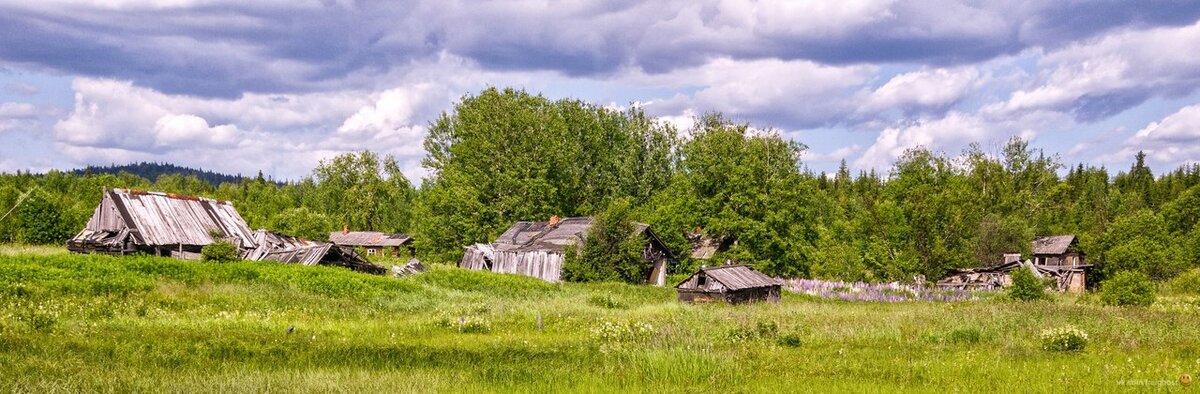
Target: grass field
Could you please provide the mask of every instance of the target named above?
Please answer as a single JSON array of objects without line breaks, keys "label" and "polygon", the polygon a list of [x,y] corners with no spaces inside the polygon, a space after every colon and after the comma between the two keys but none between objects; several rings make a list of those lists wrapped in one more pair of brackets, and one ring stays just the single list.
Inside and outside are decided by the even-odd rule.
[{"label": "grass field", "polygon": [[[1090,297],[1061,297],[1049,302],[1015,303],[996,297],[957,303],[916,302],[888,304],[829,301],[787,294],[779,305],[679,305],[672,289],[614,284],[548,284],[534,279],[436,266],[432,272],[400,279],[363,275],[340,269],[255,263],[209,264],[150,257],[67,256],[55,248],[1,247],[0,258],[0,391],[33,392],[125,391],[448,392],[657,392],[1000,391],[1037,392],[1188,391],[1178,383],[1180,375],[1200,373],[1200,302],[1189,298],[1164,298],[1152,308],[1101,307]],[[1085,330],[1091,338],[1083,352],[1042,351],[1038,335],[1041,330],[1069,325]]]}]

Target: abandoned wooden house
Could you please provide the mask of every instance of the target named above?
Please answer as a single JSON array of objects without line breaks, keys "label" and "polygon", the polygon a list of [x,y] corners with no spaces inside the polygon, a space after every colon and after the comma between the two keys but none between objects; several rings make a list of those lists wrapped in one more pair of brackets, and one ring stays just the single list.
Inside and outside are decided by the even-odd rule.
[{"label": "abandoned wooden house", "polygon": [[1011,273],[1018,269],[1030,269],[1038,278],[1054,278],[1053,290],[1072,292],[1083,292],[1086,288],[1086,272],[1090,266],[1062,266],[1033,264],[1033,260],[1018,261],[1014,260],[1002,264],[990,267],[968,268],[954,270],[945,278],[937,282],[938,287],[944,289],[979,291],[993,291],[1006,288],[1012,285]]},{"label": "abandoned wooden house", "polygon": [[386,268],[366,261],[358,256],[352,248],[325,242],[307,240],[266,230],[257,230],[255,234],[256,248],[242,252],[243,259],[255,261],[272,261],[291,264],[340,266],[357,271],[375,274],[385,274]]},{"label": "abandoned wooden house", "polygon": [[96,253],[120,255],[132,253],[142,253],[186,259],[199,259],[201,250],[206,245],[220,241],[229,242],[238,248],[240,257],[249,260],[266,260],[287,263],[336,265],[373,273],[384,273],[386,269],[372,264],[362,259],[350,249],[322,242],[309,241],[277,234],[264,230],[252,231],[231,203],[207,198],[123,189],[104,190],[101,201],[83,230],[65,243],[69,251],[77,253]]},{"label": "abandoned wooden house", "polygon": [[677,290],[679,301],[695,303],[712,302],[725,302],[735,304],[740,303],[766,301],[776,303],[780,301],[781,282],[744,265],[721,265],[723,266],[704,267],[675,286]]},{"label": "abandoned wooden house", "polygon": [[339,232],[330,232],[329,241],[338,245],[362,248],[368,256],[384,256],[399,257],[403,254],[413,255],[413,241],[410,236],[403,234],[395,234],[371,231],[349,231],[348,227]]},{"label": "abandoned wooden house", "polygon": [[1084,254],[1078,245],[1078,238],[1074,235],[1060,235],[1058,236],[1043,236],[1035,238],[1032,245],[1033,257],[1033,262],[1038,265],[1059,266],[1086,266]]},{"label": "abandoned wooden house", "polygon": [[[560,219],[556,216],[545,222],[517,222],[490,244],[478,244],[467,246],[460,267],[470,269],[527,275],[553,282],[561,281],[564,260],[567,249],[583,243],[593,223],[593,217],[577,217]],[[645,238],[646,243],[643,254],[649,272],[646,282],[654,285],[665,286],[668,264],[675,257],[648,225],[637,223],[633,232]]]},{"label": "abandoned wooden house", "polygon": [[992,291],[1011,286],[1011,274],[1013,270],[1024,267],[1032,270],[1036,276],[1043,278],[1051,278],[1055,280],[1054,291],[1081,292],[1086,291],[1086,275],[1092,266],[1085,264],[1085,254],[1079,249],[1077,238],[1073,235],[1036,237],[1032,242],[1033,258],[1022,262],[1020,253],[1004,253],[1004,263],[996,266],[952,270],[949,275],[937,283],[938,287],[949,289]]}]

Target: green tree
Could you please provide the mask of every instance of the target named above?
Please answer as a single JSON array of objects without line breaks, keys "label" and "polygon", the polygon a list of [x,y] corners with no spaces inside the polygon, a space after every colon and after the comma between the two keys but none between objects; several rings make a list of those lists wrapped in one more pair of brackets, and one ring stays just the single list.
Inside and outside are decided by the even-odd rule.
[{"label": "green tree", "polygon": [[618,199],[610,203],[607,208],[597,214],[584,242],[569,253],[563,267],[563,280],[581,282],[608,281],[620,281],[637,284],[644,283],[649,275],[651,267],[643,256],[647,240],[642,234],[635,232],[635,225],[631,218],[631,205],[629,199]]},{"label": "green tree", "polygon": [[1123,271],[1117,273],[1101,284],[1101,299],[1105,304],[1119,306],[1148,306],[1154,303],[1156,298],[1154,285],[1144,273],[1133,271]]},{"label": "green tree", "polygon": [[1035,275],[1031,268],[1023,266],[1011,272],[1012,284],[1008,292],[1010,298],[1020,301],[1031,301],[1044,299],[1047,297],[1044,290],[1046,285],[1044,281]]}]

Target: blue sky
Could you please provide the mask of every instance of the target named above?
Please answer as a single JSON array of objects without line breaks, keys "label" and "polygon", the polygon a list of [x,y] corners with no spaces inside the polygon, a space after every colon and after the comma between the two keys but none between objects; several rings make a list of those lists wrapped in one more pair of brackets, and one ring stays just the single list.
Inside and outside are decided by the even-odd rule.
[{"label": "blue sky", "polygon": [[92,164],[162,161],[231,173],[266,173],[282,179],[303,177],[322,159],[365,148],[396,156],[410,178],[423,177],[421,140],[430,121],[464,95],[491,86],[514,86],[555,98],[572,97],[614,107],[636,105],[685,132],[695,115],[714,110],[807,144],[806,167],[830,172],[844,159],[853,169],[885,172],[906,149],[923,147],[955,156],[973,142],[992,152],[1014,135],[1059,157],[1064,164],[1086,163],[1124,170],[1140,149],[1159,173],[1200,159],[1200,3],[1192,1],[793,1],[503,1],[410,1],[46,0],[37,2],[0,0],[0,171],[66,169]]}]

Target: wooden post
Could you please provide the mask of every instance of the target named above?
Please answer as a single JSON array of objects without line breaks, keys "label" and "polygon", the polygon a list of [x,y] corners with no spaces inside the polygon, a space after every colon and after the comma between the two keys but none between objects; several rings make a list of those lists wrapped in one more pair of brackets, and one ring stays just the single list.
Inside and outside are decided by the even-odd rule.
[{"label": "wooden post", "polygon": [[539,311],[538,313],[537,311],[537,330],[540,332],[544,331],[543,330],[543,320],[542,316]]}]

